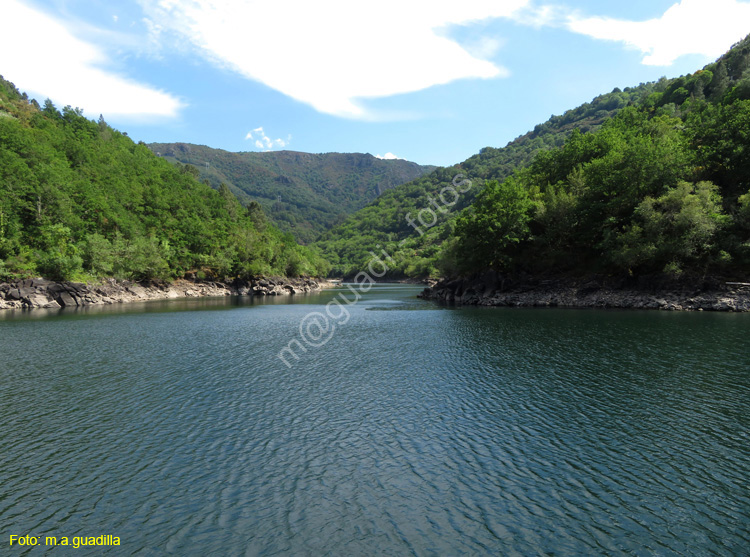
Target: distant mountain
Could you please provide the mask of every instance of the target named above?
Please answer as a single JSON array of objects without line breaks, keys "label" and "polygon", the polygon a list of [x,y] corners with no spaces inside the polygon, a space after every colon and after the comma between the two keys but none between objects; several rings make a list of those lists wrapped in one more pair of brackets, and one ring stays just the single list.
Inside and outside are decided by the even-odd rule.
[{"label": "distant mountain", "polygon": [[217,190],[223,182],[246,205],[253,201],[258,202],[272,221],[281,229],[292,234],[302,243],[308,243],[393,187],[410,181],[434,170],[435,166],[424,166],[404,160],[383,160],[369,154],[351,153],[334,153],[316,154],[288,151],[235,153],[203,146],[184,143],[153,143],[148,145],[154,153],[171,162],[195,166],[200,172],[199,176]]}]

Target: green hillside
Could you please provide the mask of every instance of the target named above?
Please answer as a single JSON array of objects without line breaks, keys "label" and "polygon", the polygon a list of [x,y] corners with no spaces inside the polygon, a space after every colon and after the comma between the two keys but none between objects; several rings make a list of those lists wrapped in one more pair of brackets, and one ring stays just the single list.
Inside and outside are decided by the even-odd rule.
[{"label": "green hillside", "polygon": [[155,143],[148,146],[156,153],[171,162],[193,165],[200,171],[200,177],[217,190],[223,182],[245,205],[254,201],[260,204],[268,216],[281,230],[291,233],[302,243],[309,243],[356,211],[375,199],[385,191],[426,174],[436,168],[402,160],[382,160],[368,154],[352,153],[336,153],[316,154],[287,151],[234,153],[199,145],[180,143]]},{"label": "green hillside", "polygon": [[98,123],[84,117],[81,110],[66,107],[60,111],[48,100],[43,107],[0,77],[0,280],[39,275],[55,279],[86,279],[107,276],[137,279],[174,278],[193,270],[200,275],[245,276],[264,274],[317,274],[326,272],[324,261],[267,222],[259,205],[242,206],[227,188],[217,191],[198,181],[192,167],[179,168],[154,155],[145,144],[137,144],[99,119]]},{"label": "green hillside", "polygon": [[[443,241],[451,235],[457,214],[469,205],[488,180],[504,180],[517,169],[529,164],[537,152],[560,147],[575,128],[586,132],[595,130],[625,106],[640,103],[656,90],[667,86],[665,80],[602,95],[583,105],[560,116],[554,116],[528,133],[516,139],[503,148],[487,147],[460,164],[438,169],[430,174],[388,191],[369,205],[346,219],[341,225],[323,234],[315,244],[332,264],[334,274],[350,274],[361,267],[370,257],[369,252],[377,244],[383,244],[396,261],[391,266],[394,276],[423,276],[440,274],[435,265],[435,257]],[[446,187],[451,188],[455,179],[457,184],[470,179],[471,187],[464,191],[454,205],[445,205],[439,201],[439,194]],[[431,227],[418,226],[422,232],[422,237],[406,220],[407,214],[416,219],[420,211],[432,206],[438,223]],[[435,210],[430,199],[437,200],[441,210]],[[429,222],[431,215],[423,211],[423,220]]]},{"label": "green hillside", "polygon": [[[549,121],[500,149],[487,149],[461,163],[390,191],[325,235],[316,244],[334,266],[335,272],[349,274],[364,267],[374,246],[379,244],[394,258],[389,267],[393,276],[439,276],[488,268],[535,272],[577,272],[595,271],[628,272],[703,270],[743,265],[746,260],[745,220],[748,204],[747,153],[749,122],[746,115],[750,85],[750,46],[747,38],[716,62],[691,75],[611,92]],[[460,192],[455,204],[452,191]]]}]

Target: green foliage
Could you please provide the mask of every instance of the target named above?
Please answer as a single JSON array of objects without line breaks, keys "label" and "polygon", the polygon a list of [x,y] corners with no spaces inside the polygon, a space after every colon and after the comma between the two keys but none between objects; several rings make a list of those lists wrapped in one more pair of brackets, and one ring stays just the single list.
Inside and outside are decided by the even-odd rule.
[{"label": "green foliage", "polygon": [[737,220],[738,224],[741,228],[745,230],[750,231],[750,192],[738,197],[738,205]]},{"label": "green foliage", "polygon": [[722,195],[732,201],[750,188],[750,100],[728,100],[730,104],[704,104],[696,107],[687,117],[687,130],[696,158],[700,178],[713,181],[720,187]]},{"label": "green foliage", "polygon": [[717,233],[728,221],[721,208],[721,198],[715,185],[709,182],[701,182],[694,185],[681,181],[676,187],[672,188],[659,198],[646,197],[635,210],[632,221],[617,238],[618,248],[612,254],[613,262],[628,270],[665,271],[675,273],[679,269],[688,267],[697,268],[712,262],[711,255],[718,261],[718,251],[714,242]]},{"label": "green foliage", "polygon": [[38,269],[45,276],[57,280],[64,280],[75,276],[82,271],[83,260],[78,253],[78,248],[72,243],[71,230],[62,224],[57,223],[40,227],[40,235],[39,242],[46,250],[40,253]]},{"label": "green foliage", "polygon": [[119,257],[115,266],[116,274],[135,280],[167,279],[170,275],[170,269],[168,263],[170,256],[170,247],[166,240],[160,241],[153,236],[148,237],[140,237],[128,242],[116,242],[119,246],[118,252]]},{"label": "green foliage", "polygon": [[457,229],[459,261],[463,257],[465,272],[498,266],[497,261],[504,261],[503,267],[538,272],[614,272],[679,274],[683,272],[704,273],[713,270],[743,272],[742,262],[747,260],[745,224],[746,220],[745,197],[737,197],[738,189],[748,190],[747,148],[750,102],[725,100],[732,104],[716,105],[694,100],[683,121],[646,106],[625,108],[593,134],[573,133],[561,148],[538,154],[530,166],[517,172],[514,181],[536,204],[536,211],[528,222],[530,237],[520,251],[501,237],[487,246],[501,251],[491,257],[475,258],[470,248],[483,231],[491,238],[495,219],[504,220],[505,209],[501,206],[489,207],[481,195],[475,200],[473,212],[484,216],[472,229],[462,224],[472,213],[460,217]]},{"label": "green foliage", "polygon": [[154,155],[144,144],[137,144],[111,127],[100,117],[98,123],[85,118],[80,109],[65,107],[60,113],[50,100],[41,108],[18,93],[12,84],[0,78],[0,107],[9,117],[0,118],[0,259],[5,277],[45,276],[56,279],[113,276],[142,280],[177,278],[189,271],[201,270],[211,276],[232,277],[263,273],[282,275],[286,272],[315,275],[327,272],[326,264],[320,255],[297,245],[294,239],[267,223],[258,205],[245,209],[226,187],[217,192],[197,180],[194,166],[176,167]]},{"label": "green foliage", "polygon": [[75,279],[82,270],[82,258],[76,254],[68,254],[57,252],[45,252],[40,254],[39,260],[37,267],[39,273],[48,278],[55,280],[68,280]]},{"label": "green foliage", "polygon": [[14,276],[7,268],[4,261],[0,259],[0,282],[6,282],[12,280]]},{"label": "green foliage", "polygon": [[534,205],[526,188],[517,180],[511,178],[500,184],[494,180],[489,182],[475,200],[472,209],[463,213],[457,221],[456,232],[459,239],[458,251],[461,255],[461,266],[466,269],[483,268],[489,267],[500,270],[504,269],[509,265],[515,245],[528,238],[530,232],[528,225]]},{"label": "green foliage", "polygon": [[86,236],[82,243],[81,247],[82,263],[93,275],[105,277],[114,275],[114,271],[117,258],[111,242],[99,233],[93,233]]},{"label": "green foliage", "polygon": [[[465,263],[464,270],[478,270],[497,266],[497,261],[505,259],[504,267],[537,272],[613,272],[677,274],[686,271],[703,273],[711,269],[729,270],[741,260],[737,237],[744,215],[728,197],[736,188],[736,179],[743,177],[744,130],[740,124],[746,108],[736,103],[714,109],[698,105],[694,110],[705,117],[688,116],[688,124],[644,107],[627,107],[593,134],[574,133],[561,148],[539,154],[528,168],[518,171],[514,180],[536,203],[536,211],[528,222],[530,237],[520,251],[508,242],[496,241],[491,245],[502,252],[478,261],[466,247],[477,241],[482,229],[492,230],[493,216],[503,219],[503,207],[487,208],[481,196],[475,201],[473,211],[487,213],[481,224],[473,228],[457,226],[459,252]],[[727,138],[725,142],[706,149],[695,148],[703,143],[697,137],[711,132],[695,126],[709,118],[722,122]],[[734,179],[723,189],[707,180],[692,183],[695,176],[722,178],[730,168]],[[721,166],[714,164],[717,148],[724,154]],[[737,214],[733,220],[724,209]],[[717,169],[711,173],[709,164]]]}]

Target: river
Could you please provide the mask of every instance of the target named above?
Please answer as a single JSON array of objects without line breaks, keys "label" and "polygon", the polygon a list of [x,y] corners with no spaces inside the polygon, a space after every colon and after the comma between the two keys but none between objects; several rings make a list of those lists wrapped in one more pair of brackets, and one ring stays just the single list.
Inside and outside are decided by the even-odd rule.
[{"label": "river", "polygon": [[293,298],[176,300],[81,310],[5,312],[0,316],[0,542],[6,551],[10,535],[40,536],[38,547],[14,546],[8,555],[46,553],[45,537],[117,535],[121,546],[78,549],[75,555],[747,555],[750,538],[750,315],[634,311],[449,308],[416,299],[419,287],[379,284],[351,305],[329,302],[354,297],[346,288]]}]

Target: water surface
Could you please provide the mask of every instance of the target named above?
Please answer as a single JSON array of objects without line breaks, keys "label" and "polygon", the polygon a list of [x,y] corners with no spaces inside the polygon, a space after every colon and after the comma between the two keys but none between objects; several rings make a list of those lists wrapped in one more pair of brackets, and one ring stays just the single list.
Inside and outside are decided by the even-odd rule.
[{"label": "water surface", "polygon": [[[418,287],[380,285],[344,311],[326,303],[343,293],[337,290],[291,299],[183,300],[72,311],[0,312],[0,541],[7,550],[9,535],[119,536],[123,545],[108,552],[119,555],[746,555],[750,542],[750,316],[730,314],[469,308],[446,308],[415,299]],[[300,326],[312,312],[329,318],[329,340],[319,347],[302,342]],[[296,337],[305,348],[285,364],[277,354]]]}]

